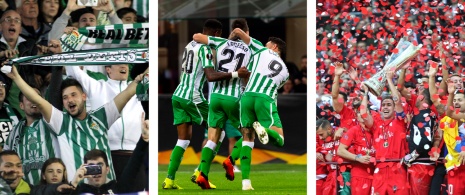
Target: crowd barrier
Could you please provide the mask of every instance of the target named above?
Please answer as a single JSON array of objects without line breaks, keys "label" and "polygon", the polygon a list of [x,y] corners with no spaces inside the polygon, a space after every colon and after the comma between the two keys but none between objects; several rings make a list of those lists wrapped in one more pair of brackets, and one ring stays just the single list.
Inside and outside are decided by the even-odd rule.
[{"label": "crowd barrier", "polygon": [[[339,175],[340,165],[346,165],[354,163],[352,162],[345,161],[341,162],[320,162],[317,164],[325,165],[329,165],[333,164],[336,165],[336,177],[337,179]],[[400,163],[402,159],[386,159],[384,160],[376,160],[376,163],[389,162],[398,162]],[[337,190],[335,191],[335,195],[339,195],[340,187],[339,182],[336,178],[336,184]],[[442,156],[441,158],[437,158],[439,159],[434,163],[438,164],[442,164],[444,163],[444,159]],[[423,161],[430,160],[429,158],[417,158],[416,161]],[[408,171],[405,173],[408,174]],[[400,166],[404,166],[406,165],[402,165]]]}]

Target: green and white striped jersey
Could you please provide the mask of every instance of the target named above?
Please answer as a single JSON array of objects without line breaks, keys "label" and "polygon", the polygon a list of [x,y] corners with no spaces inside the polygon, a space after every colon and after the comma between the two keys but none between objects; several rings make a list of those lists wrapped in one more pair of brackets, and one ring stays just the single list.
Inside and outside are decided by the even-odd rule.
[{"label": "green and white striped jersey", "polygon": [[249,92],[262,94],[276,100],[277,96],[277,90],[282,87],[289,77],[289,74],[286,65],[277,53],[265,47],[257,40],[251,39],[249,46],[251,50],[252,54],[252,59],[248,66],[248,70],[251,71],[251,74],[245,90],[245,93]]},{"label": "green and white striped jersey", "polygon": [[[240,67],[247,66],[250,60],[251,53],[249,47],[244,42],[240,41],[234,41],[226,39],[219,37],[208,36],[208,44],[216,49],[216,70],[219,72],[233,72],[237,71]],[[214,82],[213,86],[212,93],[220,94],[226,96],[231,96],[239,99],[241,92],[241,85],[240,78],[231,78],[231,79]]]},{"label": "green and white striped jersey", "polygon": [[202,91],[206,77],[204,72],[204,68],[214,68],[213,59],[213,55],[211,50],[208,45],[201,44],[194,41],[191,41],[185,48],[182,60],[182,70],[181,81],[173,94],[173,98],[180,98],[191,101],[196,104],[206,101]]},{"label": "green and white striped jersey", "polygon": [[84,120],[80,120],[72,117],[72,116],[53,107],[50,122],[49,124],[53,132],[57,133],[57,139],[60,146],[60,155],[67,168],[68,178],[73,178],[77,169],[84,163],[84,155],[89,151],[93,149],[98,149],[104,151],[108,159],[110,171],[106,177],[112,180],[115,179],[115,175],[111,155],[107,134],[109,128],[120,116],[120,115],[113,100],[100,107],[99,109],[88,112],[86,117]]},{"label": "green and white striped jersey", "polygon": [[16,125],[10,134],[4,146],[4,150],[13,150],[17,152],[22,162],[23,166],[24,180],[33,185],[40,185],[41,176],[41,169],[45,161],[51,158],[59,156],[60,152],[58,143],[55,135],[47,124],[43,119],[35,120],[30,126],[26,126],[26,121],[24,118]]}]

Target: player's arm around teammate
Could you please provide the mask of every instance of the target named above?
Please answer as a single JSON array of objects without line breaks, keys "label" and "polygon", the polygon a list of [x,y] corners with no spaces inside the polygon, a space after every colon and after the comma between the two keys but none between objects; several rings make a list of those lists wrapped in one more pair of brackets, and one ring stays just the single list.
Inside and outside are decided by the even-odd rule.
[{"label": "player's arm around teammate", "polygon": [[[205,75],[208,81],[211,82],[217,81],[230,79],[233,78],[243,78],[248,76],[249,74],[246,68],[245,67],[241,67],[237,72],[225,73],[227,72],[218,72],[211,67],[212,68],[206,68],[204,69]],[[208,35],[206,35],[201,33],[197,33],[193,35],[193,40],[200,43],[207,45],[208,43]]]},{"label": "player's arm around teammate", "polygon": [[[275,126],[274,124],[268,128],[261,126],[259,122],[254,122],[253,127],[259,136],[259,140],[264,144],[268,143],[268,135],[266,134],[271,134],[271,137],[275,139],[276,146],[282,147],[284,143],[284,136],[282,127]],[[231,33],[230,37],[237,37],[239,38],[250,47],[260,47],[260,46],[252,42],[252,38],[245,32],[239,28],[235,28]],[[241,131],[243,134],[243,141],[249,141],[253,142],[255,137],[253,128],[241,127]],[[282,51],[282,47],[279,46],[285,46],[284,42],[279,45],[272,41],[266,43],[266,48],[280,55]],[[278,86],[278,90],[284,84],[287,79],[283,79],[285,80]],[[259,62],[253,62],[258,63]]]}]

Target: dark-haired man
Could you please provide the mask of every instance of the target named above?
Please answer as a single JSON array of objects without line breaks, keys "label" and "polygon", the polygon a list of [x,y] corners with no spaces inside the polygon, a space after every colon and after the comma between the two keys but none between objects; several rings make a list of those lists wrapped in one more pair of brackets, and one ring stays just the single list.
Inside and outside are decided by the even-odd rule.
[{"label": "dark-haired man", "polygon": [[[22,179],[24,175],[22,169],[22,163],[18,155],[15,151],[9,150],[5,150],[0,153],[0,178],[4,180],[9,186],[9,187],[14,194],[29,194],[32,186]],[[0,191],[1,192],[4,190]]]},{"label": "dark-haired man", "polygon": [[[174,183],[176,172],[181,162],[185,150],[189,145],[192,134],[192,123],[200,125],[205,125],[208,117],[208,102],[203,95],[202,90],[205,80],[214,81],[240,77],[238,72],[218,72],[214,70],[213,55],[211,50],[208,45],[202,44],[192,40],[185,48],[183,56],[181,82],[176,89],[172,97],[172,102],[174,118],[174,125],[177,125],[178,140],[170,156],[170,163],[168,169],[168,174],[162,185],[163,189],[183,189]],[[203,34],[217,37],[221,36],[222,29],[222,25],[218,20],[210,19],[204,23]],[[210,188],[217,188],[208,183]],[[246,70],[242,76],[246,76],[247,72]]]},{"label": "dark-haired man", "polygon": [[[22,79],[13,65],[11,72],[6,75],[15,82],[25,97],[38,107],[45,120],[51,128],[56,133],[60,149],[61,157],[68,168],[68,178],[73,178],[75,171],[82,163],[82,159],[86,152],[95,149],[100,149],[106,152],[107,156],[111,156],[108,142],[107,133],[110,126],[120,117],[120,113],[126,104],[135,93],[137,85],[143,77],[141,73],[125,90],[120,93],[111,101],[104,105],[99,109],[89,112],[86,111],[85,102],[86,96],[79,82],[73,79],[67,79],[62,82],[61,91],[63,105],[67,112],[63,112],[57,109],[44,99]],[[111,158],[109,158],[109,163],[110,171],[108,176],[111,180],[115,178]]]},{"label": "dark-haired man", "polygon": [[237,36],[250,47],[252,54],[252,59],[253,63],[249,63],[247,69],[251,71],[243,94],[240,100],[240,114],[241,130],[243,137],[241,153],[242,189],[245,190],[254,190],[249,176],[250,172],[251,158],[252,150],[254,146],[255,132],[256,132],[261,143],[267,144],[270,139],[275,146],[282,147],[284,144],[284,138],[282,125],[278,114],[276,102],[277,100],[277,90],[282,87],[289,78],[288,70],[280,56],[285,53],[286,43],[282,40],[275,37],[270,37],[264,48],[257,40],[251,38],[248,34],[239,28],[235,28],[229,37]]},{"label": "dark-haired man", "polygon": [[[364,118],[366,127],[373,129],[373,144],[376,151],[376,159],[400,159],[405,157],[407,145],[406,138],[407,129],[405,120],[406,116],[403,108],[400,94],[393,83],[392,79],[395,71],[387,71],[387,80],[391,94],[382,98],[381,105],[381,114],[382,120],[374,120],[374,117],[368,115]],[[373,177],[373,191],[371,192],[382,194],[408,194],[409,190],[407,186],[407,171],[401,164],[397,164],[386,162],[379,162],[376,165]],[[394,180],[391,178],[397,178]]]},{"label": "dark-haired man", "polygon": [[[43,119],[38,107],[30,101],[21,93],[19,94],[20,108],[25,112],[26,117],[20,121],[17,125],[15,125],[13,130],[10,134],[4,146],[4,150],[13,150],[17,152],[22,161],[23,165],[24,179],[29,183],[33,185],[39,185],[41,178],[41,168],[43,164],[47,159],[52,158],[60,154],[59,146],[56,137],[52,132],[50,128]],[[35,92],[40,95],[39,90],[34,88]]]},{"label": "dark-haired man", "polygon": [[[324,119],[320,119],[316,121],[316,132],[318,141],[317,142],[319,147],[317,156],[320,162],[336,162],[339,157],[338,157],[337,153],[339,145],[339,139],[337,139],[335,135],[338,134],[328,120]],[[330,195],[335,193],[337,188],[336,183],[336,164],[331,164],[326,167],[327,171],[326,178],[322,179],[320,178],[317,180],[318,194],[326,195]],[[340,128],[336,131],[343,132],[342,128]]]},{"label": "dark-haired man", "polygon": [[[203,189],[210,189],[208,179],[208,175],[211,163],[215,155],[215,149],[219,143],[220,137],[228,119],[229,119],[233,127],[231,131],[237,131],[238,135],[241,136],[237,129],[240,127],[239,114],[239,98],[241,93],[242,79],[236,77],[226,80],[215,82],[213,84],[213,89],[211,93],[208,114],[208,140],[202,151],[201,163],[199,167],[201,172],[194,174],[195,182]],[[241,67],[246,67],[249,62],[251,54],[250,50],[246,44],[236,38],[230,40],[219,37],[215,37],[199,33],[193,36],[194,41],[214,47],[216,51],[217,72],[236,74]],[[226,176],[230,181],[234,180],[234,161],[239,158],[240,150],[242,143],[242,139],[239,139],[236,144],[231,155],[224,161],[223,165],[226,170]],[[238,19],[232,22],[232,28],[240,28],[248,34],[249,30],[245,19]],[[225,133],[228,130],[224,129]]]}]

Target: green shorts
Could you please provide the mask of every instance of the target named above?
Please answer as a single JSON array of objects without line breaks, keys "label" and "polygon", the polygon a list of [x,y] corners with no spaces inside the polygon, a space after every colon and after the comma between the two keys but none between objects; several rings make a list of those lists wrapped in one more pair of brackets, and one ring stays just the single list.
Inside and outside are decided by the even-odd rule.
[{"label": "green shorts", "polygon": [[204,122],[206,122],[208,115],[208,102],[203,102],[198,104],[194,104],[193,102],[179,98],[173,97],[172,99],[172,103],[174,119],[174,125],[178,125],[184,123],[189,123],[191,122],[200,125]]},{"label": "green shorts", "polygon": [[[240,130],[231,125],[231,124],[230,120],[227,120],[225,125],[223,129],[225,131],[226,137],[227,138],[242,137],[242,135],[240,131],[238,131]],[[208,137],[208,129],[205,129],[205,131],[204,138],[207,139]]]},{"label": "green shorts", "polygon": [[282,129],[282,125],[278,113],[276,103],[272,99],[268,97],[264,97],[260,94],[249,93],[245,93],[241,98],[240,103],[240,122],[242,127],[251,128],[254,121],[259,121],[262,126],[268,128],[272,126],[275,126]]},{"label": "green shorts", "polygon": [[208,116],[208,123],[209,127],[214,127],[214,128],[218,127],[222,128],[226,126],[226,122],[229,118],[231,124],[234,128],[238,129],[240,125],[239,116],[239,103],[238,99],[231,97],[227,97],[220,95],[216,94],[212,94],[210,100]]}]

